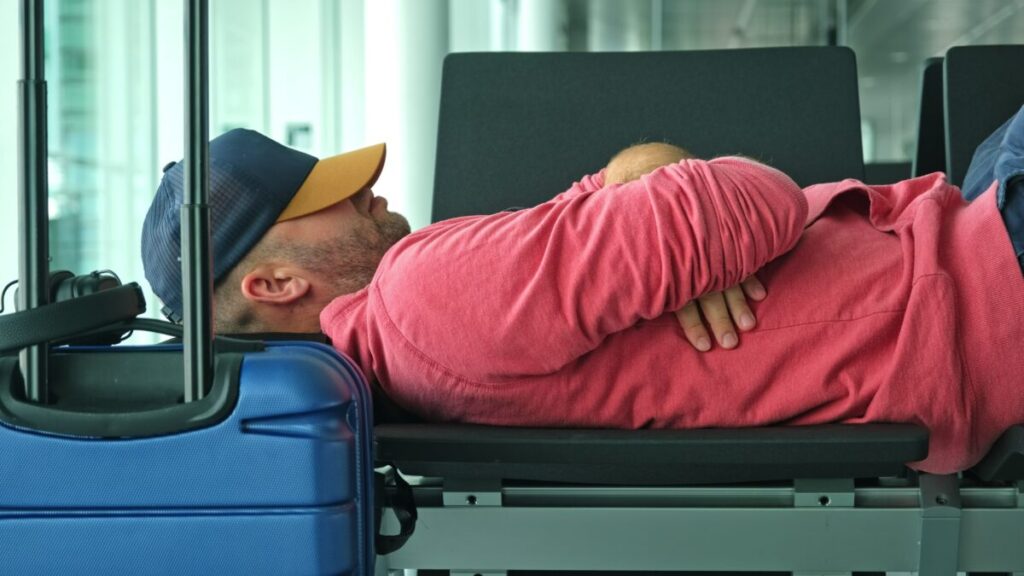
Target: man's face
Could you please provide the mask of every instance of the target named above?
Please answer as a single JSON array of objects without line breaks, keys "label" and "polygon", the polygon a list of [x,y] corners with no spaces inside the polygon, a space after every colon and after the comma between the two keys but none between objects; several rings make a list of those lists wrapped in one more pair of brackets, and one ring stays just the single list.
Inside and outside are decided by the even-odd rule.
[{"label": "man's face", "polygon": [[359,241],[367,244],[367,248],[383,248],[380,255],[404,237],[410,233],[410,225],[404,216],[387,210],[388,204],[386,198],[374,195],[371,188],[366,188],[347,200],[332,207],[337,210],[337,217],[342,228],[351,233],[349,237],[357,236]]},{"label": "man's face", "polygon": [[329,300],[338,295],[355,291],[368,284],[387,250],[411,231],[404,216],[387,210],[387,199],[375,196],[368,187],[353,196],[326,209],[292,220],[276,224],[269,232],[278,243],[289,245],[296,249],[292,259],[298,264],[309,270],[321,296]]}]

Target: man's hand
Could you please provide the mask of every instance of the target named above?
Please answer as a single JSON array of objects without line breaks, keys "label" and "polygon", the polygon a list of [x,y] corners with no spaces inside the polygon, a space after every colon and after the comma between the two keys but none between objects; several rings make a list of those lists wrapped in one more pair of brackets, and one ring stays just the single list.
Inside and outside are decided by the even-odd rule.
[{"label": "man's hand", "polygon": [[756,301],[764,300],[767,292],[756,276],[751,276],[738,285],[727,289],[723,292],[710,293],[688,303],[675,313],[688,341],[699,351],[707,351],[711,349],[711,340],[701,317],[703,315],[711,329],[717,342],[725,349],[735,348],[738,344],[738,336],[734,326],[738,326],[741,331],[751,330],[756,324],[756,320],[747,303],[747,296]]}]

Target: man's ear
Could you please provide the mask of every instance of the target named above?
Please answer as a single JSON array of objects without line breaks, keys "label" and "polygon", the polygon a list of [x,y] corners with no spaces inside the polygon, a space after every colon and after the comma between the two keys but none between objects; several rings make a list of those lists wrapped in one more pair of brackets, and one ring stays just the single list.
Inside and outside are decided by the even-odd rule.
[{"label": "man's ear", "polygon": [[311,287],[310,283],[301,270],[293,267],[269,266],[260,266],[247,273],[242,279],[240,289],[244,297],[250,301],[271,304],[292,304],[297,302],[309,293]]}]

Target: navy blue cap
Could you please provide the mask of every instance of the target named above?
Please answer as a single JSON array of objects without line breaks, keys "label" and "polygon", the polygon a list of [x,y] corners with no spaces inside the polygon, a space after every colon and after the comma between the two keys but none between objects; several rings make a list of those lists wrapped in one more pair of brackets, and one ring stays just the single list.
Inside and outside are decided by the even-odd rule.
[{"label": "navy blue cap", "polygon": [[[280,144],[253,130],[235,129],[212,139],[209,148],[209,201],[211,216],[211,242],[214,283],[222,280],[278,220],[301,188],[305,197],[320,193],[303,184],[319,164],[326,167],[319,173],[329,175],[345,171],[358,174],[353,184],[321,194],[319,209],[330,205],[373,183],[383,165],[383,145],[374,148],[380,154],[364,155],[358,164],[349,159],[354,153],[340,155],[323,160]],[[180,239],[180,214],[184,190],[184,167],[182,161],[167,167],[144,222],[142,237],[142,253],[145,275],[157,296],[164,302],[166,315],[177,321],[182,315]],[[292,208],[288,217],[298,217],[304,213]],[[314,206],[303,211],[308,213],[318,208]]]}]

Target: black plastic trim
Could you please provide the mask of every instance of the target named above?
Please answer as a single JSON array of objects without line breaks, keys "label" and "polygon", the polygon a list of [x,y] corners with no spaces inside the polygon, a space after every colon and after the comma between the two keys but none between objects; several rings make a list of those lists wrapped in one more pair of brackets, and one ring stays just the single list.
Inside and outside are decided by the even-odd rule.
[{"label": "black plastic trim", "polygon": [[1024,480],[1024,425],[1015,425],[1004,432],[992,447],[982,461],[972,469],[972,473],[984,481],[1011,481]]},{"label": "black plastic trim", "polygon": [[376,461],[394,463],[404,474],[477,480],[517,480],[595,484],[666,485],[787,480],[795,478],[865,478],[903,475],[906,463],[925,459],[928,449],[928,431],[922,427],[900,424],[832,425],[743,429],[655,430],[536,429],[442,424],[383,424],[375,427]]}]

